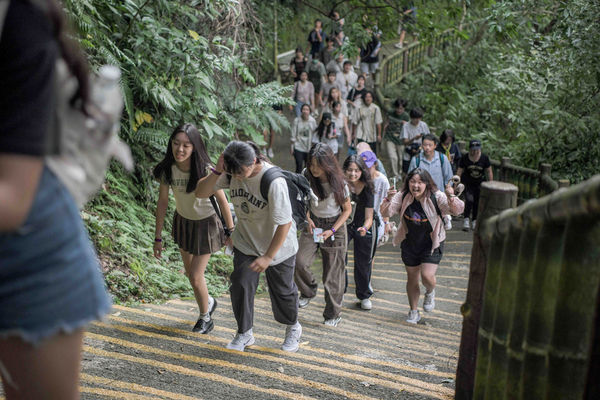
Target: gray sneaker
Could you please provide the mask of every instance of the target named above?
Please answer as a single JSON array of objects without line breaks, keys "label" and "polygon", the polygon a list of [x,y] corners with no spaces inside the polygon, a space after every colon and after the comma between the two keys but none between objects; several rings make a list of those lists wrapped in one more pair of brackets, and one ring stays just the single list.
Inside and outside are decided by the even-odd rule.
[{"label": "gray sneaker", "polygon": [[408,314],[408,319],[407,317],[406,322],[413,324],[417,324],[420,321],[421,317],[418,310],[410,310]]},{"label": "gray sneaker", "polygon": [[285,339],[281,347],[282,350],[290,352],[295,352],[298,350],[301,336],[302,332],[302,327],[298,322],[294,325],[288,325],[286,329],[286,334]]},{"label": "gray sneaker", "polygon": [[435,307],[435,289],[434,289],[429,293],[425,293],[423,305],[423,308],[425,312],[431,312]]},{"label": "gray sneaker", "polygon": [[226,348],[235,350],[243,352],[246,346],[250,346],[255,343],[255,339],[252,333],[252,329],[251,329],[244,333],[236,333],[236,334],[232,341],[227,344]]},{"label": "gray sneaker", "polygon": [[307,307],[311,300],[311,298],[305,297],[304,296],[300,296],[299,299],[299,308],[303,308]]},{"label": "gray sneaker", "polygon": [[336,327],[342,319],[341,316],[338,316],[338,317],[331,319],[325,319],[323,323],[328,326]]}]

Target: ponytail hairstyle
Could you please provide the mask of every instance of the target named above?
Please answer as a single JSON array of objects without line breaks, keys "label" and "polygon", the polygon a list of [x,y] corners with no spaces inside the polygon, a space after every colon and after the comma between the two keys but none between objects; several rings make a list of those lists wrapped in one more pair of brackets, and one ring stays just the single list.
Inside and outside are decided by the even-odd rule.
[{"label": "ponytail hairstyle", "polygon": [[259,164],[263,161],[268,161],[266,157],[260,153],[260,149],[254,142],[250,141],[242,142],[244,141],[231,141],[226,147],[223,153],[224,161],[224,168],[226,173],[230,175],[242,173],[242,168],[252,166],[255,164]]},{"label": "ponytail hairstyle", "polygon": [[358,154],[354,154],[349,156],[348,156],[344,162],[343,167],[344,173],[348,169],[352,163],[356,164],[361,171],[361,175],[360,180],[365,184],[365,188],[369,190],[372,194],[374,191],[374,186],[369,169],[366,165],[362,157]]},{"label": "ponytail hairstyle", "polygon": [[188,138],[194,147],[191,156],[190,177],[186,189],[187,194],[194,191],[199,179],[207,175],[206,168],[212,164],[207,152],[205,145],[197,128],[192,123],[185,123],[175,128],[170,137],[168,143],[164,159],[153,169],[153,174],[156,179],[162,182],[163,180],[168,184],[172,184],[172,166],[175,162],[172,145],[173,140],[177,134],[181,132],[185,133]]},{"label": "ponytail hairstyle", "polygon": [[324,200],[327,196],[319,178],[314,177],[310,168],[314,160],[318,166],[322,169],[333,194],[336,202],[341,207],[345,201],[345,177],[330,146],[323,143],[315,143],[311,148],[308,154],[306,163],[308,167],[306,174],[313,191],[320,200]]}]

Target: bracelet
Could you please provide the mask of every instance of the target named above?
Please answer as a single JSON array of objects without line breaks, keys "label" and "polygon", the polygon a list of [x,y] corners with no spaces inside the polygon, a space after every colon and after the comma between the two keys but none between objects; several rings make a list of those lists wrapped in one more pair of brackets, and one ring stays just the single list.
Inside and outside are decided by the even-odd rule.
[{"label": "bracelet", "polygon": [[332,227],[330,230],[333,231],[331,232],[335,234],[336,231],[335,228]]},{"label": "bracelet", "polygon": [[233,232],[235,229],[235,227],[230,228],[224,227],[223,230],[224,228],[224,233],[226,237],[230,237]]},{"label": "bracelet", "polygon": [[222,175],[222,172],[217,171],[215,168],[211,167],[210,168],[210,169],[214,174],[218,176]]},{"label": "bracelet", "polygon": [[155,238],[155,242],[162,242],[162,238]]}]

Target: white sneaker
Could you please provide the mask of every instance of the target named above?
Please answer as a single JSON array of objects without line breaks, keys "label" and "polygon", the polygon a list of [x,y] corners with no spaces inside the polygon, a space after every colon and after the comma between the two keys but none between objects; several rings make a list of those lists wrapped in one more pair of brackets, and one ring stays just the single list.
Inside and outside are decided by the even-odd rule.
[{"label": "white sneaker", "polygon": [[362,299],[360,302],[360,307],[364,310],[371,310],[372,308],[372,304],[371,300],[367,298],[368,299]]},{"label": "white sneaker", "polygon": [[418,310],[410,310],[408,314],[408,319],[407,317],[406,322],[413,324],[417,324],[420,321],[421,317]]},{"label": "white sneaker", "polygon": [[301,336],[302,332],[302,327],[298,322],[294,325],[288,325],[286,329],[286,335],[283,343],[281,347],[282,350],[290,352],[295,352],[298,350]]},{"label": "white sneaker", "polygon": [[342,319],[341,316],[339,316],[337,317],[332,319],[328,319],[323,322],[325,325],[329,326],[336,327],[341,320]]},{"label": "white sneaker", "polygon": [[476,226],[476,220],[473,220],[472,225],[472,229],[475,230]]},{"label": "white sneaker", "polygon": [[401,42],[397,43],[394,45],[396,48],[401,48],[399,49],[403,48],[403,43],[399,43]]},{"label": "white sneaker", "polygon": [[252,333],[252,329],[251,329],[244,333],[236,333],[236,334],[232,341],[227,344],[226,348],[235,350],[243,352],[246,346],[250,346],[255,343],[255,339]]},{"label": "white sneaker", "polygon": [[464,218],[462,230],[468,232],[470,229],[469,218]]},{"label": "white sneaker", "polygon": [[274,157],[274,153],[272,148],[268,148],[267,150],[267,154],[269,158],[273,158]]},{"label": "white sneaker", "polygon": [[307,297],[300,296],[299,299],[299,308],[303,308],[307,307],[309,303],[311,300],[311,298],[307,298]]},{"label": "white sneaker", "polygon": [[452,229],[452,224],[450,215],[445,218],[445,230],[448,231]]},{"label": "white sneaker", "polygon": [[431,312],[435,307],[435,289],[429,293],[425,293],[423,305],[423,308],[425,312]]}]

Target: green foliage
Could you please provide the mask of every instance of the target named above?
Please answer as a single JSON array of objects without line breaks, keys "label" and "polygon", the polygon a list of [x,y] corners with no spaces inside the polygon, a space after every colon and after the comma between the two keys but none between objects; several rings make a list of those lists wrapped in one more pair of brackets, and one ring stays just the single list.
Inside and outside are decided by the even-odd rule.
[{"label": "green foliage", "polygon": [[[158,160],[163,157],[172,128],[184,121],[194,123],[200,131],[214,160],[224,146],[234,135],[245,134],[259,143],[263,142],[262,129],[272,123],[284,126],[288,123],[271,109],[274,104],[289,104],[287,88],[275,83],[257,85],[255,60],[259,42],[251,25],[258,25],[246,3],[233,0],[194,0],[189,2],[133,0],[64,0],[64,5],[92,68],[108,63],[118,66],[122,72],[121,86],[125,100],[121,137],[130,145],[136,161],[136,169],[133,175],[126,174],[117,166],[111,166],[104,190],[86,207],[85,218],[92,239],[97,247],[109,287],[119,301],[155,301],[177,296],[191,296],[191,288],[185,277],[178,249],[169,244],[170,225],[167,220],[164,234],[166,246],[162,261],[152,257],[155,207],[158,187],[149,173]],[[226,276],[231,267],[231,260],[223,256],[213,256],[206,273],[210,291],[217,296],[227,288]]]},{"label": "green foliage", "polygon": [[594,145],[600,138],[599,84],[600,24],[597,18],[600,7],[599,3],[580,0],[569,2],[552,1],[524,2],[515,0],[495,3],[487,12],[487,18],[470,33],[470,39],[429,60],[424,74],[413,74],[399,87],[385,89],[388,97],[403,97],[409,99],[411,106],[421,106],[426,112],[424,120],[437,129],[438,134],[445,128],[454,129],[460,141],[475,137],[483,140],[485,151],[496,157],[511,156],[515,164],[536,168],[540,162],[552,163],[554,177],[567,178],[574,182],[589,178],[600,170],[600,147]]}]

